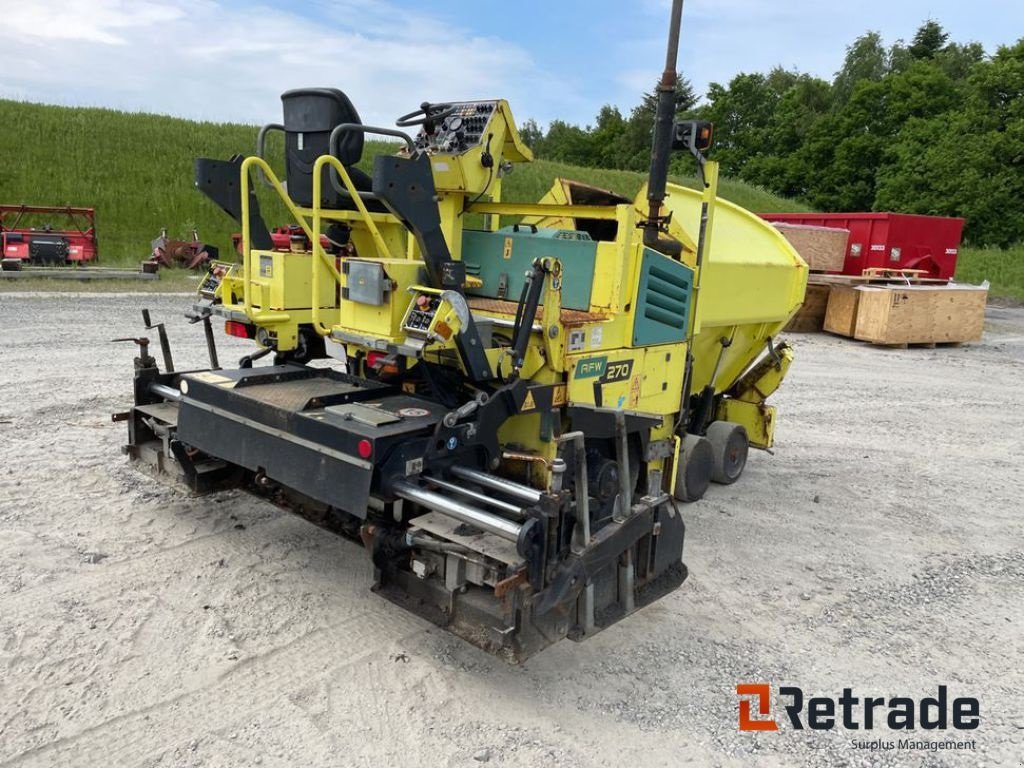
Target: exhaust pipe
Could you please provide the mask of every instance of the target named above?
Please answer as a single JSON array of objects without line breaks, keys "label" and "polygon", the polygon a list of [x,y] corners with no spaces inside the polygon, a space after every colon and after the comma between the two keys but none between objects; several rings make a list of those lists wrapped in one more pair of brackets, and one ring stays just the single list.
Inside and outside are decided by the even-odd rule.
[{"label": "exhaust pipe", "polygon": [[671,12],[665,68],[656,90],[658,97],[654,129],[648,185],[649,212],[644,226],[643,245],[675,258],[682,252],[682,244],[673,239],[661,237],[663,220],[661,210],[665,196],[672,143],[676,103],[675,99],[677,80],[676,72],[683,0],[673,0]]}]

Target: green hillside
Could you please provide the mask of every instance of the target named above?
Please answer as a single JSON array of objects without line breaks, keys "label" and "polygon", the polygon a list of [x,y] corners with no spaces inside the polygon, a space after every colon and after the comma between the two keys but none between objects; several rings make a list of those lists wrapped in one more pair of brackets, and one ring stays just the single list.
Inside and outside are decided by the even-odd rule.
[{"label": "green hillside", "polygon": [[[224,249],[229,246],[229,234],[236,229],[226,215],[192,187],[192,159],[199,156],[222,158],[253,151],[257,126],[190,121],[148,114],[129,114],[105,109],[56,107],[0,100],[0,203],[95,206],[103,263],[133,263],[148,256],[150,242],[165,225],[172,236],[185,236],[194,225],[203,239]],[[575,167],[545,160],[518,167],[505,181],[504,199],[534,201],[546,192],[555,177],[568,177],[630,195],[640,188],[644,177],[638,173]],[[723,196],[745,207],[760,211],[803,210],[802,206],[774,196],[749,185],[727,181],[722,184]],[[370,146],[361,165],[368,170],[374,152],[390,151],[389,146],[378,144]],[[283,208],[269,206],[266,221],[284,223]],[[271,145],[271,152],[279,156],[280,147]],[[694,180],[676,179],[692,186]]]}]

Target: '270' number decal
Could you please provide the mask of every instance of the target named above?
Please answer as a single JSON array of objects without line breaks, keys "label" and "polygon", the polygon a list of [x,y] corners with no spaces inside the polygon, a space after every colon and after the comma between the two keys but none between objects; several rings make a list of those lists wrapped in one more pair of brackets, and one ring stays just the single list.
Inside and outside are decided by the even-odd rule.
[{"label": "'270' number decal", "polygon": [[608,362],[607,358],[602,356],[583,359],[578,361],[575,372],[575,378],[599,378],[603,383],[607,383],[626,380],[631,376],[633,363],[633,359],[618,361]]}]

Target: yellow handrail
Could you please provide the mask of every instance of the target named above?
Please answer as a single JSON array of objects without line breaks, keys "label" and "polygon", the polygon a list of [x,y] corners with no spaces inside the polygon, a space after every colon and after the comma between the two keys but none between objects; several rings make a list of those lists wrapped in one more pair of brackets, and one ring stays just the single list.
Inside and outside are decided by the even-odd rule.
[{"label": "yellow handrail", "polygon": [[[256,322],[257,318],[253,317],[251,275],[251,267],[248,260],[251,247],[249,235],[249,225],[250,209],[249,202],[250,180],[250,169],[255,166],[261,169],[287,208],[292,217],[314,245],[314,248],[326,262],[336,281],[340,282],[340,275],[327,255],[319,245],[319,235],[314,239],[312,231],[301,211],[293,202],[282,184],[267,162],[260,157],[250,156],[242,162],[240,179],[243,258],[243,282],[245,314]],[[318,300],[313,302],[315,313]]]},{"label": "yellow handrail", "polygon": [[[328,256],[320,244],[320,230],[322,214],[321,204],[324,166],[329,165],[337,171],[370,233],[381,257],[391,257],[387,244],[373,220],[349,174],[342,163],[333,155],[322,155],[314,162],[313,173],[313,186],[312,231],[309,235],[313,248],[328,266],[336,282],[340,283],[340,275]],[[312,291],[311,314],[312,325],[319,335],[327,336],[331,330],[320,321],[319,292],[319,272],[317,261],[313,259],[312,264],[311,287]]]},{"label": "yellow handrail", "polygon": [[330,165],[337,171],[370,233],[381,257],[390,257],[388,246],[372,218],[361,197],[359,192],[341,161],[331,155],[321,155],[315,162],[313,170],[313,217],[314,223],[319,221],[321,210],[320,206],[322,185],[323,169],[324,165]]}]

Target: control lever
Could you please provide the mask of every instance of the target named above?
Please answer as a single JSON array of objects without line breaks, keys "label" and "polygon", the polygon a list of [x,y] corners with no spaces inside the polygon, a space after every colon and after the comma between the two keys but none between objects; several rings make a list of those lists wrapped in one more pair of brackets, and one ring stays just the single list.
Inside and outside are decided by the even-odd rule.
[{"label": "control lever", "polygon": [[489,396],[483,391],[477,393],[474,399],[469,401],[458,408],[445,414],[441,422],[448,428],[453,428],[458,421],[471,415],[477,411],[480,407],[488,402]]},{"label": "control lever", "polygon": [[212,371],[220,369],[215,340],[211,322],[211,310],[208,300],[205,300],[195,307],[195,311],[187,312],[185,315],[191,324],[202,322],[207,349]]},{"label": "control lever", "polygon": [[164,323],[152,324],[149,309],[142,309],[142,317],[146,330],[156,329],[157,331],[165,366],[165,373],[172,373],[174,370],[170,346]]},{"label": "control lever", "polygon": [[493,168],[494,164],[494,158],[490,151],[491,141],[493,137],[493,133],[489,133],[487,139],[485,147],[481,155],[481,165],[485,168]]}]

